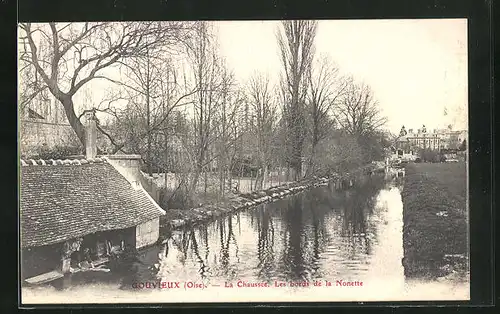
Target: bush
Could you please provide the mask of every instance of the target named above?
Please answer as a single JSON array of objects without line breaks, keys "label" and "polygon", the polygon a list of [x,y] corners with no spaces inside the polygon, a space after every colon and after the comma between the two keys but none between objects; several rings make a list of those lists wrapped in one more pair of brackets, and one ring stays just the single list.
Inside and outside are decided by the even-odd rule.
[{"label": "bush", "polygon": [[32,159],[42,159],[46,160],[51,159],[65,159],[72,155],[80,155],[83,151],[81,147],[77,146],[55,146],[53,147],[43,146],[38,148],[35,156],[31,156]]},{"label": "bush", "polygon": [[427,149],[422,149],[419,154],[421,161],[426,162],[440,162],[441,156],[439,153],[439,152],[433,150]]}]

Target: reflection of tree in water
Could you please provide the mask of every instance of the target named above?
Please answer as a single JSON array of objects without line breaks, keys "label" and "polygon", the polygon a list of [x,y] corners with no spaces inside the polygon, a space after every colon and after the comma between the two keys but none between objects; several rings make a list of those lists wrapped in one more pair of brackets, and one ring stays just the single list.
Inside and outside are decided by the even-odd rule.
[{"label": "reflection of tree in water", "polygon": [[302,231],[304,235],[302,248],[303,256],[303,263],[306,275],[317,278],[321,276],[321,256],[330,241],[330,236],[328,231],[328,227],[325,220],[328,215],[331,215],[336,208],[338,201],[328,188],[324,187],[310,190],[309,193],[301,194],[303,210],[303,221],[307,222],[306,228]]},{"label": "reflection of tree in water", "polygon": [[343,220],[341,233],[342,237],[346,238],[353,257],[363,249],[365,254],[371,254],[372,247],[371,240],[375,235],[375,230],[370,230],[373,228],[368,228],[368,222],[369,216],[373,214],[376,202],[376,198],[380,190],[384,185],[384,179],[376,176],[372,176],[360,184],[354,189],[346,191],[346,196],[343,208]]},{"label": "reflection of tree in water", "polygon": [[257,255],[259,261],[258,268],[259,269],[258,274],[259,278],[270,279],[272,276],[274,265],[274,227],[272,218],[268,209],[267,211],[267,203],[258,208],[256,217],[258,234]]},{"label": "reflection of tree in water", "polygon": [[173,239],[173,243],[176,247],[178,251],[179,255],[177,257],[182,266],[185,266],[185,264],[187,256],[188,248],[189,250],[190,239],[192,236],[192,234],[190,230],[183,230],[183,231],[179,233],[180,237],[174,237]]},{"label": "reflection of tree in water", "polygon": [[125,247],[124,252],[120,256],[119,260],[115,261],[116,265],[114,268],[116,273],[122,276],[120,287],[120,289],[133,289],[133,284],[139,282],[148,282],[155,281],[157,277],[159,269],[155,267],[152,263],[146,262],[141,258],[137,249],[133,246],[130,245]]},{"label": "reflection of tree in water", "polygon": [[204,225],[200,227],[200,233],[203,244],[204,245],[205,255],[204,261],[205,261],[208,263],[210,252],[210,248],[208,238],[208,226],[206,225]]},{"label": "reflection of tree in water", "polygon": [[[355,254],[371,254],[371,245],[370,241],[376,231],[369,218],[373,211],[378,193],[383,186],[384,182],[383,178],[369,177],[365,180],[359,180],[355,187],[346,192],[337,190],[334,186],[318,188],[291,197],[285,200],[259,207],[249,212],[251,224],[257,232],[257,238],[258,276],[263,279],[269,279],[278,276],[283,279],[296,280],[315,278],[321,277],[322,254],[333,243],[338,243],[333,237],[339,233],[343,240],[339,243],[347,244],[348,251],[339,247],[340,251],[351,255],[345,257],[356,259]],[[337,226],[334,221],[327,224],[327,218],[333,215],[343,220]]]},{"label": "reflection of tree in water", "polygon": [[306,269],[304,263],[304,254],[302,246],[302,240],[304,228],[303,221],[303,197],[299,195],[291,198],[288,204],[289,205],[286,211],[285,211],[283,219],[285,223],[286,232],[285,233],[286,238],[285,242],[286,244],[283,259],[283,265],[285,268],[285,275],[291,280],[300,280],[306,278]]},{"label": "reflection of tree in water", "polygon": [[240,219],[241,217],[239,212],[235,215],[236,219],[236,222],[238,226],[238,234],[241,235],[241,219]]},{"label": "reflection of tree in water", "polygon": [[220,256],[220,265],[221,265],[223,269],[228,269],[227,268],[229,264],[229,249],[227,245],[225,243],[225,236],[226,238],[225,231],[225,227],[224,220],[220,220],[218,221],[219,229],[219,234],[220,238],[219,240],[221,245]]},{"label": "reflection of tree in water", "polygon": [[[220,261],[219,266],[222,273],[225,276],[229,279],[234,279],[237,274],[236,269],[233,267],[240,262],[238,253],[239,249],[236,238],[234,233],[233,224],[233,216],[228,216],[227,219],[222,219],[217,222],[219,233],[219,240],[221,245],[220,256]],[[235,245],[234,246],[235,252],[235,265],[231,265],[230,254],[231,244]],[[227,229],[225,224],[227,221]],[[239,226],[239,220],[238,223]]]},{"label": "reflection of tree in water", "polygon": [[[251,224],[256,228],[258,236],[257,241],[259,263],[258,268],[260,278],[269,279],[277,275],[286,279],[301,280],[311,276],[320,277],[320,264],[321,252],[325,248],[329,238],[325,222],[325,217],[332,212],[332,200],[328,189],[318,188],[303,194],[296,195],[282,202],[264,205],[251,212]],[[280,221],[284,222],[277,232],[275,224]]]},{"label": "reflection of tree in water", "polygon": [[[202,279],[205,279],[210,273],[210,269],[206,262],[207,259],[203,259],[199,251],[199,247],[198,242],[196,238],[195,229],[191,230],[191,248],[195,257],[196,260],[199,265],[199,269],[198,271]],[[206,226],[205,227],[200,229],[200,233],[203,238],[203,233],[207,233]]]},{"label": "reflection of tree in water", "polygon": [[325,224],[325,216],[331,211],[331,207],[322,205],[316,206],[315,201],[325,199],[325,194],[324,190],[320,190],[323,193],[318,193],[316,189],[315,194],[314,192],[308,195],[307,199],[307,208],[310,208],[312,217],[312,243],[311,266],[311,271],[313,276],[317,278],[321,277],[320,268],[320,259],[322,250],[327,242],[328,236]]}]

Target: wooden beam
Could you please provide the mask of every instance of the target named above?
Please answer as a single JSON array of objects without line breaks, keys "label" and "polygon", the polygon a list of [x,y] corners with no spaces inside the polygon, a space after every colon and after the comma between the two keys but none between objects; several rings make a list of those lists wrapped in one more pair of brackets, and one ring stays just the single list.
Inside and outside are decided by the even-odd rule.
[{"label": "wooden beam", "polygon": [[41,284],[45,283],[64,277],[64,275],[61,271],[57,270],[53,270],[53,271],[46,273],[33,277],[26,279],[25,281],[30,284]]}]

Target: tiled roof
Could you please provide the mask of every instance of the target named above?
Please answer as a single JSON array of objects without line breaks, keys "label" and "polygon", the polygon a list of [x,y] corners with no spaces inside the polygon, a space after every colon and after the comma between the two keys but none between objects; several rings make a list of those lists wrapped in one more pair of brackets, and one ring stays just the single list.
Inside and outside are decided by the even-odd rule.
[{"label": "tiled roof", "polygon": [[90,160],[21,160],[20,220],[21,224],[21,247],[39,246],[56,243],[100,231],[128,228],[158,217],[165,213],[143,188],[136,189],[111,165],[105,159],[98,158]]}]

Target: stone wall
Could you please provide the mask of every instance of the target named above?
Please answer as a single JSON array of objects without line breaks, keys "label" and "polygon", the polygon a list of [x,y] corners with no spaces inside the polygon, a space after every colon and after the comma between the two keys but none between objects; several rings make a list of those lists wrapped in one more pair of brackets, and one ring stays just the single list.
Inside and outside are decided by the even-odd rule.
[{"label": "stone wall", "polygon": [[80,144],[75,133],[69,124],[64,124],[50,123],[34,120],[21,120],[19,127],[19,143],[22,156],[23,155],[28,155],[36,152],[37,149],[45,145],[49,148],[52,148],[56,146],[75,146]]},{"label": "stone wall", "polygon": [[152,197],[155,202],[159,203],[160,190],[158,186],[154,181],[153,178],[149,178],[140,171],[141,159],[141,155],[105,155],[111,165],[132,184],[133,187],[138,189],[141,185],[147,193]]},{"label": "stone wall", "polygon": [[157,219],[150,220],[137,226],[136,227],[136,247],[137,249],[145,247],[150,245],[155,244],[159,237],[159,218],[155,218]]},{"label": "stone wall", "polygon": [[141,181],[140,181],[142,186],[146,191],[153,199],[156,203],[160,204],[160,189],[158,185],[155,181],[154,178],[151,178],[141,173],[140,175],[141,177]]}]

